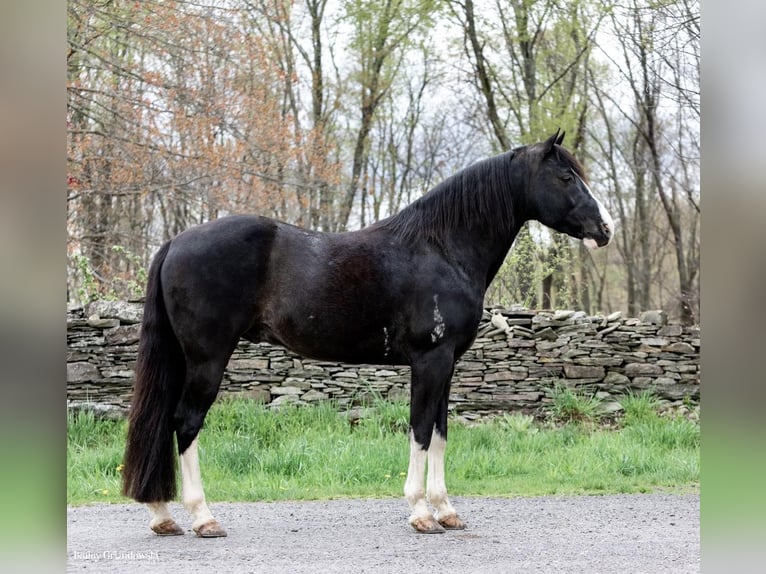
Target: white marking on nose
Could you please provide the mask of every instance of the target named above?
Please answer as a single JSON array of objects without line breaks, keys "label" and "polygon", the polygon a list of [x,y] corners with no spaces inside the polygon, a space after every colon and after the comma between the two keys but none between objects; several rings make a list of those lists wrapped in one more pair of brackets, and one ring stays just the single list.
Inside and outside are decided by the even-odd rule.
[{"label": "white marking on nose", "polygon": [[597,243],[594,239],[590,238],[585,238],[584,237],[583,242],[587,248],[592,250],[598,248],[598,244]]},{"label": "white marking on nose", "polygon": [[434,306],[433,317],[435,325],[431,335],[432,342],[435,343],[443,337],[445,329],[445,324],[443,316],[442,316],[438,307],[438,294],[434,294],[433,298],[434,300]]},{"label": "white marking on nose", "polygon": [[[613,219],[603,204],[593,193],[588,185],[579,175],[575,174],[596,203],[599,209],[599,216],[609,232],[609,238],[607,244],[610,243],[614,235],[615,228]],[[598,246],[591,247],[587,238],[583,241],[588,248],[593,248]],[[589,242],[596,243],[591,238]]]}]

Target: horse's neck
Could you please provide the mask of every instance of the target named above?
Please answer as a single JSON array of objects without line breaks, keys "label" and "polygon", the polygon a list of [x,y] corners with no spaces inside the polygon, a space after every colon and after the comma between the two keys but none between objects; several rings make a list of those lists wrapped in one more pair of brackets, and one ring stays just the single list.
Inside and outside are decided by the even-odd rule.
[{"label": "horse's neck", "polygon": [[502,265],[508,253],[520,230],[520,227],[515,227],[509,237],[505,238],[506,242],[503,246],[499,247],[490,257],[490,263],[487,272],[485,289],[487,289]]},{"label": "horse's neck", "polygon": [[487,288],[496,275],[521,228],[520,224],[514,223],[513,228],[501,236],[493,233],[480,233],[475,230],[473,232],[455,233],[444,243],[449,259],[465,270],[480,283],[484,282],[483,289]]}]

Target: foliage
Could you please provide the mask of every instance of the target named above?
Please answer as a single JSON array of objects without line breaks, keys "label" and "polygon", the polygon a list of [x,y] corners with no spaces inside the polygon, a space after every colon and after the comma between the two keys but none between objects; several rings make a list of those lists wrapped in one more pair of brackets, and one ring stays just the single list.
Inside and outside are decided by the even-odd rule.
[{"label": "foliage", "polygon": [[[250,400],[230,399],[220,401],[211,409],[200,437],[200,460],[209,501],[237,500],[324,499],[347,496],[401,497],[409,456],[407,435],[408,404],[377,401],[357,424],[329,401],[310,406],[284,405],[275,410]],[[653,415],[639,408],[643,415],[624,420],[623,428],[611,430],[573,420],[553,427],[522,414],[510,414],[469,426],[452,420],[450,426],[446,465],[448,487],[453,495],[531,496],[535,495],[650,491],[659,488],[690,488],[699,481],[699,424],[682,418]],[[81,412],[68,414],[67,451],[67,504],[101,501],[125,501],[119,494],[126,422],[95,419],[92,414]]]},{"label": "foliage", "polygon": [[571,280],[560,281],[554,290],[545,287],[552,281],[554,276],[559,276],[574,265],[570,239],[560,234],[549,232],[535,222],[530,222],[522,229],[486,295],[487,305],[498,304],[509,308],[514,303],[529,308],[581,308],[580,302],[576,300],[576,289]]},{"label": "foliage", "polygon": [[72,285],[76,286],[77,298],[82,304],[86,304],[97,299],[118,299],[122,297],[137,298],[143,295],[144,287],[148,277],[148,272],[140,256],[129,252],[124,247],[117,245],[112,245],[110,251],[119,257],[115,262],[115,269],[109,278],[100,281],[88,257],[81,254],[76,254],[71,257],[74,269],[70,281]]},{"label": "foliage", "polygon": [[74,268],[73,273],[73,279],[77,287],[78,298],[84,305],[100,297],[99,286],[95,273],[89,264],[87,258],[83,255],[74,255],[72,258]]},{"label": "foliage", "polygon": [[581,308],[587,312],[625,310],[632,316],[648,308],[663,308],[687,322],[699,320],[699,2],[639,0],[629,5],[581,0],[473,4],[473,0],[386,0],[217,2],[204,5],[188,2],[71,0],[67,5],[67,169],[68,289],[70,298],[84,301],[96,295],[133,296],[143,288],[143,273],[158,245],[189,226],[235,212],[255,212],[312,228],[333,231],[358,228],[393,213],[454,172],[486,155],[541,140],[559,127],[568,133],[565,143],[584,163],[594,190],[616,218],[618,234],[611,247],[591,254],[564,237],[525,230],[488,296],[491,302]]}]

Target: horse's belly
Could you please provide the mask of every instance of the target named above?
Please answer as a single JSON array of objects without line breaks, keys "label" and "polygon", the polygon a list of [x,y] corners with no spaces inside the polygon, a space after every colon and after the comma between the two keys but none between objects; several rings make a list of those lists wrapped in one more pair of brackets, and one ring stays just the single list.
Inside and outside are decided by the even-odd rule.
[{"label": "horse's belly", "polygon": [[271,343],[280,345],[302,356],[318,360],[350,363],[391,364],[405,364],[404,359],[393,348],[392,341],[393,335],[387,327],[374,328],[362,326],[351,321],[343,325],[333,321],[322,321],[310,314],[299,320],[292,320],[284,318],[277,324],[263,330],[261,338]]}]

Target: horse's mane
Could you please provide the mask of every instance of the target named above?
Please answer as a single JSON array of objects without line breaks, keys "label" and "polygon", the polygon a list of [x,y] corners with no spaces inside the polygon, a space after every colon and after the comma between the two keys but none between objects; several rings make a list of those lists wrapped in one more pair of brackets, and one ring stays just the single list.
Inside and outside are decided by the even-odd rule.
[{"label": "horse's mane", "polygon": [[513,207],[514,200],[511,183],[511,161],[517,153],[513,150],[475,163],[452,175],[396,214],[374,225],[388,230],[405,241],[424,239],[440,244],[445,231],[478,226],[486,228],[487,232],[507,233],[514,226]]},{"label": "horse's mane", "polygon": [[[515,227],[514,207],[523,209],[525,205],[514,205],[527,200],[511,182],[511,163],[516,157],[518,162],[523,156],[526,165],[527,154],[521,154],[527,146],[521,146],[507,152],[477,162],[452,175],[396,214],[373,225],[388,230],[406,242],[424,239],[439,244],[450,229],[482,227],[486,232],[505,236]],[[587,183],[587,178],[582,166],[570,151],[559,145],[555,145],[554,150],[558,158],[568,164],[575,173]],[[523,171],[529,170],[531,165],[517,166]]]}]

